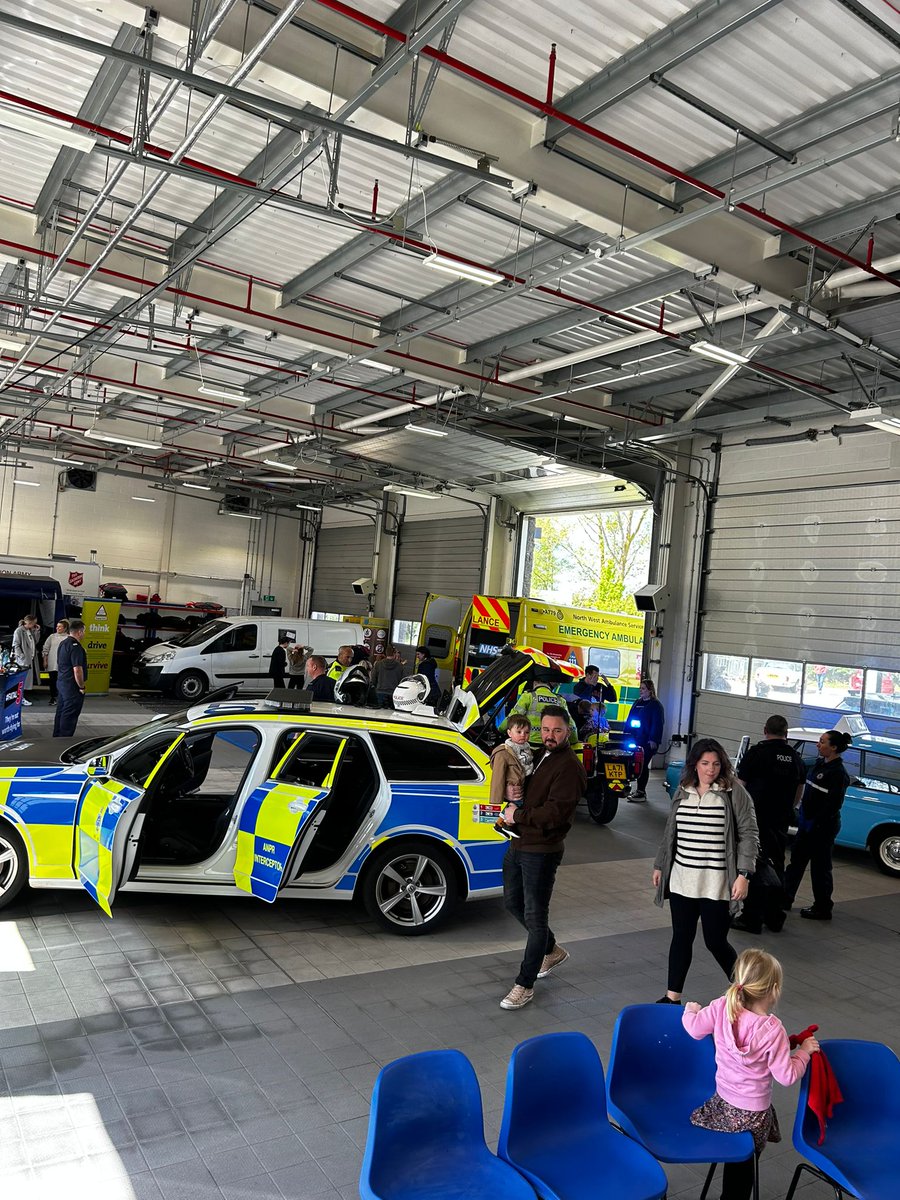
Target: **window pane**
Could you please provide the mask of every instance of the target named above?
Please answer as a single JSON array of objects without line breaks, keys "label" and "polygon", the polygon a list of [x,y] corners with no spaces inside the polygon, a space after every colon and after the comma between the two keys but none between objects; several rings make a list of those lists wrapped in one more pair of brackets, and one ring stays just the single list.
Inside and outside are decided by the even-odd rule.
[{"label": "window pane", "polygon": [[865,672],[865,690],[862,707],[864,712],[874,715],[889,717],[900,717],[900,672],[895,672],[870,669]]},{"label": "window pane", "polygon": [[394,620],[392,628],[392,640],[394,644],[417,645],[419,641],[421,622],[415,621]]},{"label": "window pane", "polygon": [[845,711],[858,712],[860,708],[863,675],[861,668],[807,663],[805,667],[803,695],[803,704],[810,706]]},{"label": "window pane", "polygon": [[611,680],[619,677],[621,668],[620,651],[602,648],[590,647],[588,655],[588,665],[598,667],[601,674],[605,675]]},{"label": "window pane", "polygon": [[747,657],[709,653],[704,655],[702,688],[705,690],[746,696],[749,664]]},{"label": "window pane", "polygon": [[799,703],[801,695],[802,668],[800,663],[779,660],[751,659],[750,696],[757,698],[772,698],[787,703]]},{"label": "window pane", "polygon": [[468,758],[456,747],[443,743],[391,735],[372,734],[372,743],[386,778],[390,781],[444,782],[449,783],[476,781],[482,777]]},{"label": "window pane", "polygon": [[313,732],[307,733],[300,740],[293,731],[282,737],[273,766],[278,762],[292,740],[299,740],[298,747],[284,765],[278,777],[280,781],[311,787],[321,787],[330,772],[340,744],[340,738]]},{"label": "window pane", "polygon": [[895,794],[900,793],[900,759],[885,755],[873,753],[866,751],[863,758],[862,776],[865,786],[874,790],[888,792]]}]

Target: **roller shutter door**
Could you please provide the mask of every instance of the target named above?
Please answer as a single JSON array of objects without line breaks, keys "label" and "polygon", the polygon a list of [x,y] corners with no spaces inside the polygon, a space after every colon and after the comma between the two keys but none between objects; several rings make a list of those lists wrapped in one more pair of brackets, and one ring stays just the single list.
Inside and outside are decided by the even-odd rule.
[{"label": "roller shutter door", "polygon": [[[900,489],[896,486],[895,437],[857,434],[839,442],[765,447],[765,454],[736,446],[723,453],[719,499],[715,506],[700,649],[708,653],[801,664],[799,693],[785,686],[791,679],[784,671],[762,686],[753,678],[759,665],[749,664],[747,690],[739,696],[705,689],[703,675],[694,724],[695,732],[719,738],[733,750],[744,733],[759,737],[766,717],[778,711],[792,724],[826,728],[840,717],[839,703],[849,688],[850,672],[841,671],[829,694],[817,695],[810,673],[814,664],[874,671],[900,671],[900,617],[896,600],[900,578]],[[900,737],[900,703],[894,720],[879,719],[890,707],[877,701],[862,713],[871,729]],[[867,675],[876,689],[881,681]]]},{"label": "roller shutter door", "polygon": [[311,612],[327,612],[351,615],[365,615],[367,611],[366,597],[354,595],[351,585],[353,580],[372,575],[374,540],[374,526],[368,522],[365,526],[325,527],[321,529],[317,540],[310,608]]},{"label": "roller shutter door", "polygon": [[394,620],[418,621],[421,616],[427,592],[462,596],[475,594],[480,591],[484,537],[484,522],[481,517],[409,522],[402,525],[396,570],[393,615]]}]

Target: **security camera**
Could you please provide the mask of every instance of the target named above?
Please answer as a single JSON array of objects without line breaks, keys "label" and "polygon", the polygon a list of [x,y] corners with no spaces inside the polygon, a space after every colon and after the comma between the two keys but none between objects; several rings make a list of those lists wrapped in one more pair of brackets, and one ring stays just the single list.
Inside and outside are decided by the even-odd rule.
[{"label": "security camera", "polygon": [[367,596],[375,591],[375,583],[372,578],[365,577],[352,581],[352,588],[355,595]]},{"label": "security camera", "polygon": [[639,612],[658,612],[664,610],[670,597],[667,583],[649,583],[636,591],[633,596],[636,607]]}]

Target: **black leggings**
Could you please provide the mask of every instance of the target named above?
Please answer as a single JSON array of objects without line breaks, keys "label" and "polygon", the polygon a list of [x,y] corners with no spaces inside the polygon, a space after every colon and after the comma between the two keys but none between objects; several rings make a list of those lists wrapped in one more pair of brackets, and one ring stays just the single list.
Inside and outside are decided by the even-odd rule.
[{"label": "black leggings", "polygon": [[705,899],[691,899],[672,892],[669,898],[673,933],[669,951],[668,968],[668,990],[681,995],[692,959],[692,950],[699,920],[702,926],[705,945],[729,979],[738,955],[728,941],[731,916],[729,902]]}]

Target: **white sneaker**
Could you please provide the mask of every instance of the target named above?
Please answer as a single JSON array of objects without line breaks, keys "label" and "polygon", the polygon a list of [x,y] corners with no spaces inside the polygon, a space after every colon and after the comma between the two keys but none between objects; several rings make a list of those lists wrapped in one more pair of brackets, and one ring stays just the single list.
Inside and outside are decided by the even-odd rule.
[{"label": "white sneaker", "polygon": [[538,973],[537,978],[542,979],[548,976],[559,966],[569,958],[569,952],[561,946],[557,944],[551,952],[543,957],[541,968]]},{"label": "white sneaker", "polygon": [[24,699],[21,702],[22,706],[30,706],[33,704],[30,700],[22,698]]},{"label": "white sneaker", "polygon": [[500,1001],[500,1008],[507,1010],[513,1010],[520,1009],[524,1007],[534,999],[534,990],[517,984],[512,987],[508,994]]}]

